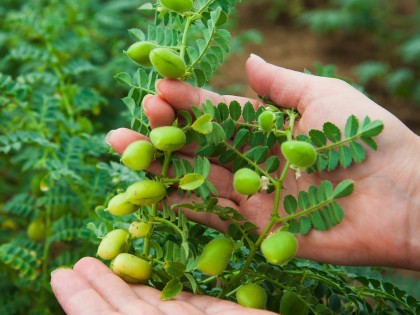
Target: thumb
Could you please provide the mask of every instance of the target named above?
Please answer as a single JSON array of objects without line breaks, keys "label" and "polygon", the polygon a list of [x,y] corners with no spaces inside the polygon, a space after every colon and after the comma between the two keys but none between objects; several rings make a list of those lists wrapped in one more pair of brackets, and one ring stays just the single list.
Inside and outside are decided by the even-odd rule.
[{"label": "thumb", "polygon": [[258,95],[268,98],[281,107],[298,109],[297,110],[302,113],[307,105],[313,97],[312,91],[316,91],[316,88],[322,84],[322,78],[307,74],[272,65],[256,55],[252,54],[246,63],[246,71],[249,84]]}]

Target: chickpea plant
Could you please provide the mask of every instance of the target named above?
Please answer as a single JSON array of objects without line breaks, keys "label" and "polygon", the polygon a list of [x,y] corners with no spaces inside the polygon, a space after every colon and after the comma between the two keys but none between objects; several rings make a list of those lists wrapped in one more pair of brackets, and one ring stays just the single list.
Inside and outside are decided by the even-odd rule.
[{"label": "chickpea plant", "polygon": [[[238,102],[191,104],[191,111],[180,111],[178,120],[171,126],[150,129],[141,105],[145,94],[155,94],[155,81],[163,77],[182,80],[201,87],[229,54],[230,33],[222,28],[235,4],[234,0],[162,0],[157,3],[140,6],[144,14],[154,14],[154,20],[146,30],[131,29],[130,33],[136,42],[125,51],[128,57],[140,66],[134,76],[124,72],[116,75],[117,80],[131,89],[123,101],[132,115],[131,127],[148,136],[151,141],[141,140],[129,145],[120,158],[122,163],[132,170],[139,172],[140,181],[126,183],[126,189],[116,191],[104,209],[98,211],[101,220],[88,226],[101,240],[96,254],[109,263],[112,270],[128,283],[145,283],[162,290],[162,299],[172,299],[183,290],[235,301],[246,307],[265,309],[286,314],[385,313],[394,309],[413,315],[416,307],[407,294],[390,294],[387,290],[399,290],[390,284],[388,288],[379,288],[373,280],[347,273],[344,268],[319,264],[294,258],[298,247],[297,234],[305,235],[312,229],[323,231],[333,228],[343,220],[344,212],[338,201],[354,192],[354,182],[350,179],[334,184],[329,179],[295,195],[287,195],[283,184],[288,173],[293,172],[298,180],[301,173],[328,172],[364,161],[370,149],[378,149],[374,139],[383,129],[383,122],[366,117],[361,120],[354,116],[348,117],[346,126],[337,126],[331,122],[325,122],[322,130],[311,130],[307,135],[294,133],[299,114],[293,110],[279,108],[262,98],[268,106],[255,109],[249,102],[242,107]],[[273,201],[270,218],[266,226],[259,229],[234,209],[218,205],[218,191],[209,179],[210,167],[209,158],[232,170],[234,175],[231,185],[238,193],[251,198],[256,194],[270,195]],[[224,234],[188,220],[185,211],[216,215],[230,226]],[[195,156],[188,160],[177,154],[185,145],[192,143],[197,145]],[[196,196],[195,201],[175,204],[167,202],[171,193],[187,196]],[[147,172],[149,165],[161,162],[161,173],[155,176]],[[283,158],[272,153],[276,146],[280,148]]]}]

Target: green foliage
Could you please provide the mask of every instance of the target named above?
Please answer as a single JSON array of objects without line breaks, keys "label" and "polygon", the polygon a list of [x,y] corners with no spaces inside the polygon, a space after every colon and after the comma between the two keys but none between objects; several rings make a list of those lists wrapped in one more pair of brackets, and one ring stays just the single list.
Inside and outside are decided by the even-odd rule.
[{"label": "green foliage", "polygon": [[[147,235],[132,240],[131,248],[126,250],[153,264],[153,273],[149,284],[162,290],[162,299],[174,298],[183,290],[234,300],[234,294],[243,283],[257,281],[269,294],[267,306],[269,310],[278,311],[280,301],[286,289],[291,289],[312,313],[327,314],[340,313],[392,313],[395,309],[402,313],[415,314],[419,302],[390,284],[372,279],[368,276],[351,274],[339,267],[318,264],[311,261],[294,259],[283,266],[273,266],[264,259],[259,247],[275,223],[294,233],[306,234],[312,229],[323,231],[333,228],[343,220],[344,212],[338,200],[350,195],[355,188],[352,180],[344,180],[334,185],[328,179],[292,195],[283,196],[280,204],[285,176],[289,172],[295,172],[297,180],[301,172],[333,171],[340,167],[345,168],[354,163],[362,163],[371,149],[378,149],[374,138],[380,134],[383,128],[382,122],[365,117],[362,121],[351,115],[344,126],[337,126],[331,122],[326,122],[321,130],[310,130],[308,134],[294,135],[293,128],[300,115],[292,110],[282,110],[272,107],[274,115],[272,124],[261,131],[258,119],[265,108],[254,109],[250,102],[242,106],[237,102],[214,104],[208,101],[202,104],[191,104],[191,111],[179,111],[181,119],[173,124],[186,132],[187,144],[196,144],[195,158],[186,158],[168,149],[158,156],[162,164],[161,174],[147,177],[168,186],[168,194],[175,191],[182,196],[192,197],[192,201],[175,204],[168,203],[166,198],[154,204],[141,205],[138,211],[127,216],[115,217],[99,211],[99,219],[88,226],[100,237],[117,228],[127,229],[132,221],[149,223],[153,226]],[[196,86],[204,84],[229,53],[229,33],[216,23],[222,10],[198,0],[191,11],[182,15],[172,12],[156,10],[160,5],[148,4],[142,7],[146,14],[155,12],[155,21],[146,29],[133,29],[129,32],[137,41],[151,41],[176,50],[186,63],[187,71],[182,79]],[[254,170],[264,182],[263,188],[267,194],[273,193],[273,208],[269,222],[260,235],[256,234],[257,227],[234,209],[220,205],[217,198],[218,192],[211,180],[211,159],[234,172],[244,167]],[[217,216],[229,226],[225,236],[234,241],[233,255],[229,262],[209,278],[197,266],[206,244],[220,237],[220,233],[188,220],[186,211]],[[146,94],[155,94],[155,82],[160,76],[154,68],[140,67],[134,75],[124,71],[116,75],[116,80],[130,89],[123,101],[131,115],[131,127],[148,136],[150,129],[142,108],[142,100]],[[293,169],[270,152],[289,140],[305,140],[316,149],[317,161],[313,167],[306,169]],[[101,168],[124,173],[123,168],[101,163]],[[318,66],[325,76],[335,75],[334,68]],[[205,12],[206,19],[194,16],[196,12]],[[135,182],[129,175],[124,178],[127,184]],[[285,214],[281,215],[278,208],[284,208]],[[230,4],[221,9],[231,10]],[[169,175],[169,164],[174,171]]]},{"label": "green foliage", "polygon": [[346,168],[353,163],[359,163],[364,161],[366,157],[366,151],[360,143],[356,141],[357,139],[376,151],[377,145],[373,137],[377,136],[383,129],[383,125],[381,121],[371,121],[367,116],[360,124],[357,117],[351,115],[346,122],[343,136],[338,127],[331,123],[324,123],[322,131],[314,129],[309,131],[309,137],[303,136],[298,136],[299,139],[306,140],[310,140],[317,148],[319,154],[316,162],[310,171],[323,171],[325,170],[332,171],[339,166]]},{"label": "green foliage", "polygon": [[[52,295],[49,285],[51,270],[62,265],[71,265],[80,258],[91,253],[95,239],[87,228],[87,218],[96,217],[95,206],[104,204],[108,192],[120,184],[112,179],[117,177],[115,170],[95,167],[99,160],[108,160],[103,131],[108,129],[118,113],[104,106],[122,96],[122,89],[109,88],[115,68],[130,65],[119,53],[127,43],[122,40],[127,28],[127,24],[135,20],[131,14],[125,19],[120,17],[136,9],[136,5],[128,1],[110,1],[106,4],[96,0],[53,2],[34,0],[30,1],[6,1],[0,10],[0,170],[1,174],[0,213],[0,269],[2,277],[2,302],[0,308],[0,314],[59,314],[61,310]],[[29,240],[26,231],[30,223],[36,219],[46,227],[47,237],[36,242]]]},{"label": "green foliage", "polygon": [[[264,238],[275,224],[294,233],[307,234],[311,229],[328,230],[341,222],[344,212],[338,201],[353,193],[354,184],[350,179],[334,184],[327,180],[292,195],[283,196],[285,174],[292,172],[298,177],[301,172],[331,171],[364,160],[371,148],[376,150],[375,138],[383,129],[382,123],[365,117],[361,122],[354,116],[349,117],[344,127],[326,121],[322,130],[311,130],[308,134],[295,136],[293,128],[300,115],[292,110],[280,110],[273,107],[274,121],[270,128],[260,129],[258,119],[264,108],[255,109],[250,102],[241,107],[238,102],[193,104],[190,112],[180,111],[182,119],[174,123],[186,133],[187,143],[197,144],[196,157],[189,159],[168,151],[160,152],[155,157],[163,163],[161,175],[153,176],[145,171],[135,172],[107,156],[102,132],[118,124],[116,106],[107,106],[120,97],[127,110],[121,116],[131,121],[131,128],[148,136],[150,127],[142,107],[144,95],[155,94],[155,81],[162,77],[153,67],[138,67],[120,52],[131,45],[124,41],[126,29],[130,26],[129,34],[134,41],[150,41],[161,47],[173,49],[185,61],[186,71],[182,79],[196,86],[204,86],[235,46],[224,20],[234,11],[235,0],[195,1],[191,12],[180,13],[162,9],[159,3],[146,3],[137,11],[138,4],[128,1],[65,1],[61,3],[32,0],[26,2],[8,0],[0,10],[0,153],[1,188],[0,205],[0,314],[58,314],[62,311],[53,297],[49,285],[51,270],[63,265],[70,266],[83,256],[93,254],[101,238],[114,229],[128,230],[132,221],[148,223],[152,228],[144,236],[127,240],[127,251],[154,265],[149,284],[161,290],[163,299],[175,298],[182,290],[234,300],[236,290],[246,282],[256,282],[269,293],[267,308],[277,312],[285,289],[291,289],[315,313],[385,314],[390,313],[417,314],[420,303],[412,296],[376,276],[348,271],[343,268],[295,258],[283,266],[270,265],[264,258],[259,248]],[[256,234],[258,227],[233,208],[219,205],[217,190],[211,180],[211,163],[216,158],[221,165],[234,171],[244,167],[253,169],[262,178],[264,194],[272,194],[274,203],[269,223],[260,235]],[[186,212],[217,217],[228,226],[226,235],[233,243],[233,255],[220,275],[209,278],[196,268],[205,245],[222,234],[188,220]],[[131,183],[157,181],[171,192],[191,198],[191,202],[169,204],[166,199],[140,205],[134,213],[115,217],[104,208],[113,195],[122,193]],[[312,169],[294,169],[271,152],[285,141],[293,139],[305,140],[315,147],[319,159]],[[26,228],[34,220],[41,220],[46,226],[46,238],[35,242],[27,238]],[[410,63],[416,54],[413,44],[403,49]],[[323,75],[328,75],[335,69],[326,67]],[[119,84],[110,84],[113,76]],[[361,147],[361,141],[370,148]]]},{"label": "green foliage", "polygon": [[300,17],[301,22],[309,26],[315,32],[324,34],[341,33],[352,35],[363,36],[378,47],[378,60],[367,60],[361,63],[354,69],[359,81],[363,85],[370,83],[379,84],[388,94],[410,100],[416,103],[420,102],[419,76],[420,38],[418,34],[418,21],[420,13],[418,4],[411,13],[400,13],[398,1],[373,0],[375,1],[353,0],[339,1],[330,0],[328,5],[322,8],[308,11]]}]

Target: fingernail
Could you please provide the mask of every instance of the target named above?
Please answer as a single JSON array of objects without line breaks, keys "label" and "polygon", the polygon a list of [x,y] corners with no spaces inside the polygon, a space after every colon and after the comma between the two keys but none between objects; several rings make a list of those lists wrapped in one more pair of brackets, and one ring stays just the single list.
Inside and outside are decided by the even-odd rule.
[{"label": "fingernail", "polygon": [[51,271],[50,275],[51,277],[52,278],[55,273],[60,270],[65,269],[71,269],[70,267],[62,266],[63,267],[59,267]]},{"label": "fingernail", "polygon": [[252,58],[259,61],[264,62],[265,62],[265,60],[259,56],[255,54],[251,53],[250,56]]},{"label": "fingernail", "polygon": [[157,81],[156,79],[155,85],[155,89],[158,94],[160,94],[159,87],[159,86],[162,81],[162,79],[158,79]]},{"label": "fingernail", "polygon": [[148,101],[153,95],[151,94],[146,95],[143,99],[142,104],[142,106],[143,110],[146,115],[147,117],[148,115],[149,110],[148,107]]},{"label": "fingernail", "polygon": [[111,146],[110,141],[110,137],[111,139],[112,133],[116,130],[110,130],[107,134],[105,138],[105,143],[110,146]]}]

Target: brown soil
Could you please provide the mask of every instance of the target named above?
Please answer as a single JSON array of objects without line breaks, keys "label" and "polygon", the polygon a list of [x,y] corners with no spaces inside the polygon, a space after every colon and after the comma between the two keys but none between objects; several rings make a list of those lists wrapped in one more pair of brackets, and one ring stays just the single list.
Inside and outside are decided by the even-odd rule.
[{"label": "brown soil", "polygon": [[[260,44],[250,44],[246,46],[242,54],[232,56],[228,62],[222,66],[219,73],[211,84],[218,90],[231,92],[226,87],[242,87],[238,92],[237,88],[234,92],[250,97],[255,97],[255,93],[247,86],[244,64],[250,53],[255,53],[271,63],[295,70],[302,71],[306,69],[313,71],[316,62],[326,65],[331,64],[335,65],[339,76],[355,80],[355,75],[352,69],[362,61],[378,59],[378,50],[369,38],[357,37],[351,38],[338,35],[332,36],[322,36],[314,35],[310,30],[295,25],[286,19],[282,22],[273,22],[264,18],[267,9],[266,5],[248,3],[239,6],[239,17],[238,32],[251,29],[257,30],[263,35],[264,43]],[[375,87],[370,87],[367,91],[372,98],[399,118],[416,133],[420,135],[420,106],[401,99],[397,99],[387,96],[384,91]]]}]

